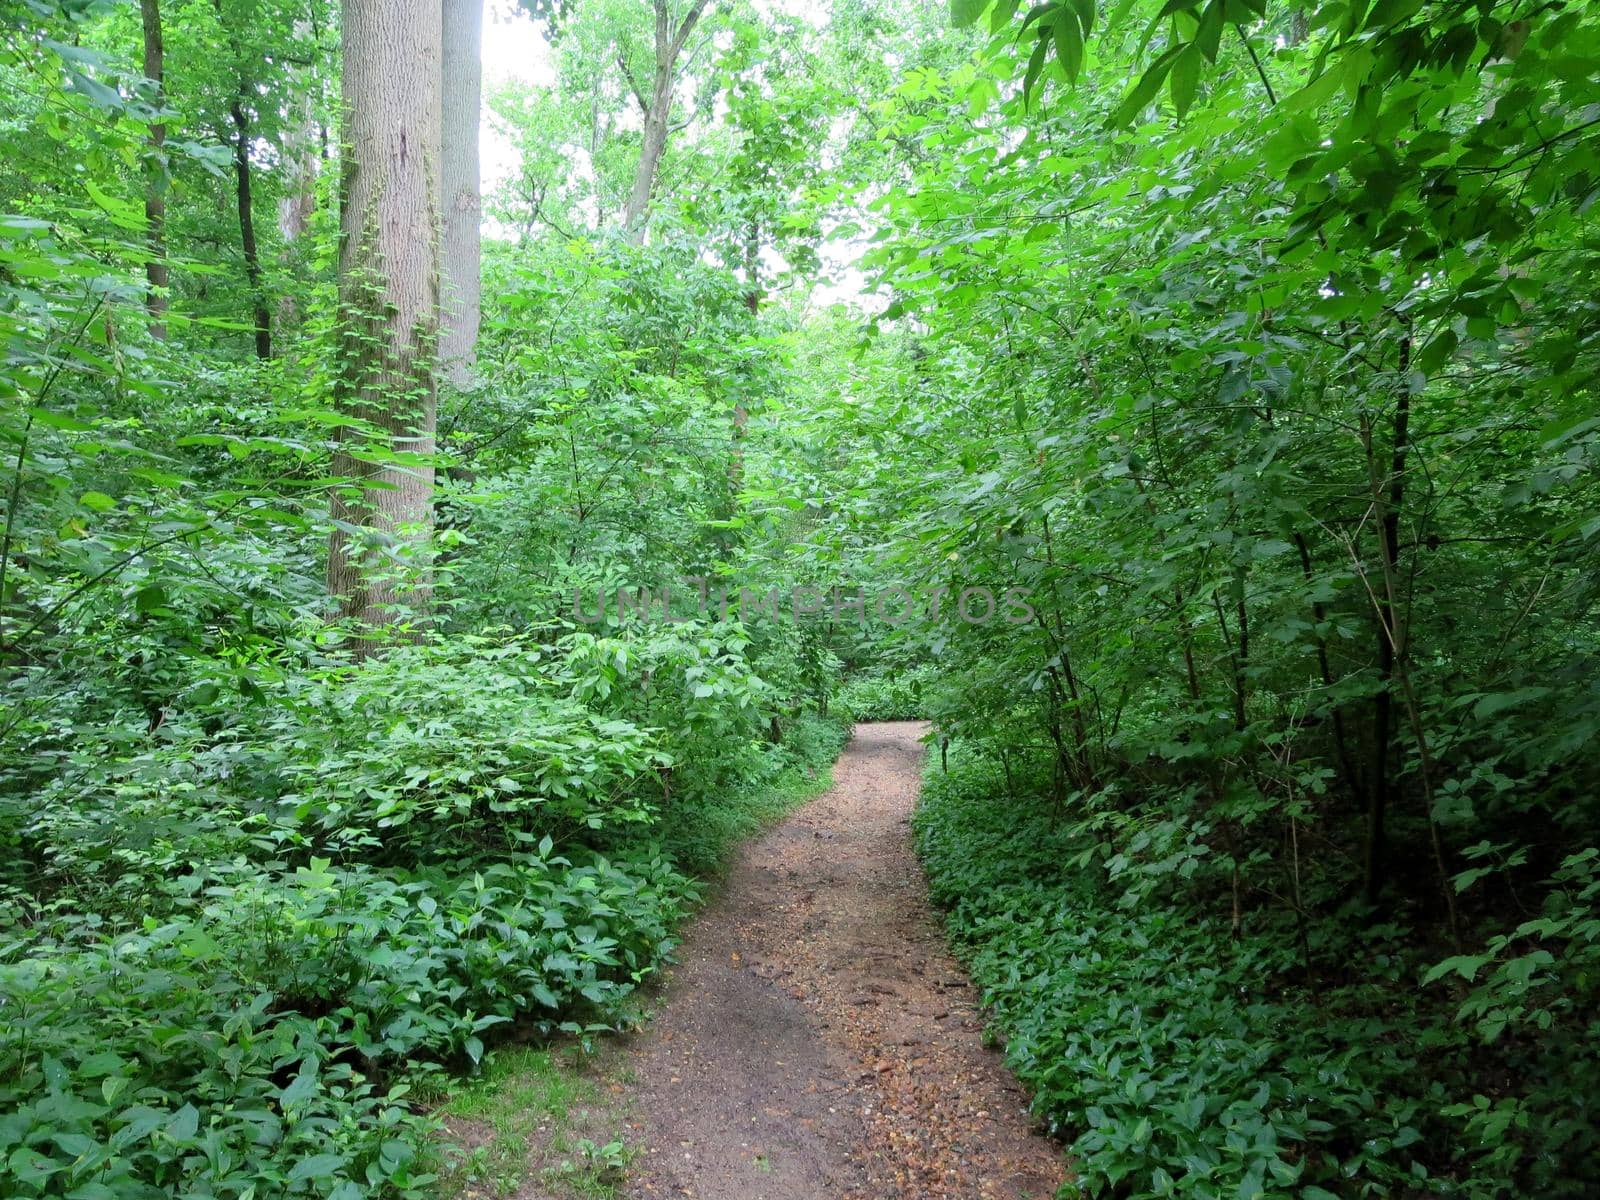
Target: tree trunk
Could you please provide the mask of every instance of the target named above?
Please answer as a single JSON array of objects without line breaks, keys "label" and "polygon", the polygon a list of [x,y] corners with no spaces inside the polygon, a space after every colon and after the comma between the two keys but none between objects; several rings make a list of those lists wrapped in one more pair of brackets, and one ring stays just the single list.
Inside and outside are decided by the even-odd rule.
[{"label": "tree trunk", "polygon": [[660,80],[658,72],[658,86],[653,90],[650,106],[644,116],[640,157],[624,213],[624,224],[627,240],[635,244],[643,244],[653,186],[667,139],[671,100],[671,77]]},{"label": "tree trunk", "polygon": [[[433,361],[439,309],[439,194],[441,13],[440,0],[347,0],[341,13],[343,43],[339,378],[338,397],[342,410],[373,425],[374,448],[360,431],[343,429],[333,473],[360,481],[334,496],[328,566],[328,591],[339,599],[342,614],[374,628],[423,613],[427,602],[426,569],[414,568],[408,582],[396,550],[425,540],[432,512],[435,388]],[[420,461],[364,463],[372,451],[428,456]]]},{"label": "tree trunk", "polygon": [[[732,409],[730,454],[728,466],[729,519],[735,518],[744,475],[744,444],[747,432],[749,412],[742,392],[735,397]],[[759,275],[759,225],[753,217],[747,225],[745,252],[746,291],[745,305],[753,317],[759,315],[761,297]],[[747,369],[739,374],[741,389],[748,375]]]},{"label": "tree trunk", "polygon": [[745,292],[745,305],[752,314],[759,314],[762,297],[760,277],[760,224],[757,218],[751,216],[746,227],[744,250]]},{"label": "tree trunk", "polygon": [[[152,337],[164,340],[167,332],[165,318],[168,307],[167,290],[170,278],[164,239],[165,202],[164,198],[165,168],[163,160],[166,131],[165,122],[156,122],[149,127],[148,140],[153,159],[146,190],[145,207],[150,258],[146,265],[147,292],[146,307],[151,321],[149,330]],[[143,75],[157,85],[158,103],[164,103],[164,36],[158,0],[140,0],[143,34]]]},{"label": "tree trunk", "polygon": [[655,68],[651,92],[648,98],[638,89],[630,76],[629,83],[643,111],[641,154],[624,213],[624,229],[626,238],[635,244],[642,244],[648,217],[650,201],[662,156],[669,136],[672,99],[678,62],[685,44],[708,6],[710,0],[696,0],[675,32],[672,28],[666,0],[654,0],[655,36]]},{"label": "tree trunk", "polygon": [[315,129],[308,125],[285,133],[282,150],[288,162],[288,187],[278,201],[278,227],[280,235],[287,246],[305,235],[316,206],[315,183],[319,158],[315,148]]},{"label": "tree trunk", "polygon": [[230,107],[230,115],[235,128],[234,158],[236,181],[236,197],[242,249],[247,280],[251,292],[254,324],[255,353],[260,360],[271,358],[271,319],[265,296],[264,282],[254,224],[252,193],[252,167],[250,157],[250,123],[240,100],[236,99]]},{"label": "tree trunk", "polygon": [[[289,73],[295,116],[285,124],[278,140],[284,175],[284,187],[277,203],[277,226],[282,245],[279,261],[283,269],[293,272],[295,264],[294,246],[306,233],[316,206],[316,186],[322,154],[319,139],[321,129],[318,117],[319,83],[315,70],[295,67]],[[294,25],[295,43],[313,46],[317,64],[323,62],[320,26],[311,20],[297,19]],[[276,315],[280,329],[299,320],[299,311],[294,294],[286,292],[277,298]]]},{"label": "tree trunk", "polygon": [[[1389,771],[1394,731],[1392,717],[1397,657],[1405,652],[1404,621],[1387,589],[1377,597],[1379,675],[1381,687],[1374,699],[1374,780],[1369,802],[1363,869],[1365,899],[1369,904],[1378,905],[1386,873],[1386,825],[1392,789]],[[1399,524],[1404,501],[1409,434],[1410,394],[1406,377],[1410,369],[1411,344],[1409,330],[1401,339],[1399,354],[1400,385],[1393,421],[1391,451],[1386,494],[1379,531],[1382,564],[1386,577],[1397,575],[1399,562]],[[1365,447],[1371,476],[1377,480],[1369,425]],[[1381,494],[1375,481],[1374,497]]]},{"label": "tree trunk", "polygon": [[[286,178],[285,186],[277,207],[279,234],[286,244],[295,242],[305,234],[316,205],[315,187],[319,163],[319,124],[317,116],[317,82],[313,71],[297,68],[290,71],[291,84],[298,93],[295,118],[286,123],[279,140]],[[320,30],[304,19],[295,22],[296,41],[302,44],[310,42],[320,51]]]},{"label": "tree trunk", "polygon": [[468,383],[473,369],[480,318],[481,213],[479,139],[481,92],[481,33],[483,0],[442,0],[442,134],[440,162],[443,193],[442,295],[440,360],[447,377],[458,386]]}]

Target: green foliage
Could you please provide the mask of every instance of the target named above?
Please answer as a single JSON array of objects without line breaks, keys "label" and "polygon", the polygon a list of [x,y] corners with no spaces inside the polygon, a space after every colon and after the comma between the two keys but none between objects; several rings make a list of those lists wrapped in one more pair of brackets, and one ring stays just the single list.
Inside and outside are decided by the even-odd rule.
[{"label": "green foliage", "polygon": [[904,671],[882,671],[852,675],[845,680],[835,693],[831,705],[840,715],[852,721],[876,721],[920,719],[928,715],[924,692],[937,678],[929,667],[923,666]]},{"label": "green foliage", "polygon": [[253,864],[224,864],[173,879],[158,904],[167,910],[120,931],[93,919],[53,914],[33,923],[31,938],[6,944],[1,972],[13,1012],[0,1045],[8,1109],[4,1148],[20,1195],[71,1195],[99,1180],[116,1196],[179,1188],[292,1196],[304,1180],[323,1190],[343,1181],[378,1194],[420,1195],[428,1179],[417,1142],[427,1124],[404,1105],[405,1083],[379,1084],[401,1066],[482,1057],[487,1031],[517,1019],[579,1031],[613,1015],[672,943],[669,930],[687,896],[685,881],[659,860],[616,865],[593,855],[578,863],[548,855],[462,868],[390,875],[365,868],[337,869],[321,858],[291,872],[266,873]]},{"label": "green foliage", "polygon": [[[1007,1062],[1034,1093],[1034,1109],[1068,1140],[1082,1188],[1088,1195],[1296,1197],[1361,1193],[1491,1197],[1513,1191],[1578,1197],[1593,1187],[1592,1058],[1595,938],[1593,853],[1575,856],[1561,871],[1561,918],[1519,932],[1552,947],[1505,959],[1463,1005],[1461,1018],[1489,1017],[1475,1031],[1440,1023],[1428,999],[1359,975],[1312,993],[1300,975],[1292,923],[1232,935],[1227,921],[1186,897],[1194,882],[1220,870],[1204,840],[1208,831],[1155,803],[1110,805],[1064,820],[1034,791],[1005,801],[996,767],[957,745],[947,774],[931,765],[914,827],[935,900],[949,910],[949,929],[1005,1041]],[[1389,979],[1413,985],[1426,960],[1391,930],[1352,928],[1339,949],[1350,955],[1379,953]],[[1494,1100],[1474,1091],[1479,1057],[1507,1011],[1525,1028],[1544,1031],[1511,1049]],[[1479,958],[1450,960],[1427,972],[1430,982],[1455,971],[1467,976],[1507,949],[1503,943]]]},{"label": "green foliage", "polygon": [[[500,328],[488,333],[482,387],[450,422],[484,479],[459,485],[435,558],[433,632],[357,657],[329,625],[320,576],[334,417],[322,405],[325,366],[300,384],[295,359],[247,364],[174,304],[166,346],[146,337],[135,274],[107,274],[103,259],[137,267],[146,256],[134,208],[106,194],[68,220],[7,216],[0,242],[0,313],[6,338],[3,427],[8,453],[0,624],[6,706],[0,776],[0,1190],[8,1196],[419,1196],[431,1194],[433,1126],[408,1091],[446,1069],[471,1071],[498,1035],[587,1038],[634,1020],[634,995],[666,956],[697,890],[684,871],[711,872],[734,844],[810,790],[841,741],[840,727],[808,713],[792,637],[713,621],[664,628],[566,627],[573,582],[674,579],[744,552],[727,521],[735,502],[727,460],[683,439],[730,414],[733,396],[783,384],[783,354],[753,336],[737,281],[673,256],[603,247],[543,276],[509,265]],[[301,354],[314,366],[331,322],[314,310]],[[548,321],[541,355],[512,340],[515,323]],[[596,1178],[614,1174],[619,1152],[601,1143],[581,1169]],[[121,153],[143,153],[139,130],[101,129]],[[326,304],[326,287],[315,279],[296,301]],[[575,293],[591,307],[556,321]],[[730,364],[726,338],[748,343]]]},{"label": "green foliage", "polygon": [[[695,869],[711,869],[731,843],[777,813],[839,747],[837,727],[802,718],[783,747],[749,739],[761,686],[731,642],[677,633],[601,641],[582,633],[548,649],[470,637],[263,679],[245,713],[207,684],[191,691],[192,707],[169,708],[160,743],[127,726],[86,754],[72,754],[61,785],[8,796],[1,823],[16,854],[1,895],[11,936],[0,945],[10,1016],[0,1030],[0,1072],[18,1114],[3,1127],[18,1195],[66,1195],[99,1178],[120,1197],[173,1186],[284,1196],[346,1182],[382,1195],[420,1195],[430,1168],[417,1155],[426,1124],[404,1103],[405,1081],[442,1064],[475,1063],[498,1028],[588,1036],[629,1019],[630,997],[673,946],[672,930],[696,892],[660,847]],[[732,745],[745,738],[662,792],[671,752]],[[283,1097],[316,1099],[303,1122]],[[58,731],[44,726],[31,749],[40,755]]]},{"label": "green foliage", "polygon": [[836,720],[803,713],[785,727],[780,748],[746,742],[724,767],[729,782],[724,790],[716,793],[690,792],[677,794],[663,807],[658,834],[664,855],[696,875],[713,874],[725,865],[729,852],[740,842],[788,813],[795,805],[818,794],[830,781],[829,767],[843,747],[848,730]]},{"label": "green foliage", "polygon": [[323,851],[421,859],[476,850],[526,850],[545,836],[569,837],[575,830],[646,821],[650,809],[628,786],[651,769],[671,761],[669,754],[638,727],[585,707],[580,696],[564,695],[562,670],[584,671],[586,652],[566,659],[516,646],[477,645],[464,638],[434,649],[402,647],[383,657],[292,682],[285,697],[285,711],[265,731],[272,745],[293,755],[284,769],[280,804],[289,811],[297,842]]},{"label": "green foliage", "polygon": [[[875,109],[890,186],[862,190],[874,243],[864,258],[886,303],[848,366],[797,404],[795,471],[817,495],[809,561],[928,589],[1026,590],[1029,622],[916,621],[840,654],[848,664],[932,663],[919,708],[960,751],[962,779],[936,777],[923,833],[931,867],[1025,1077],[1074,1151],[1089,1187],[1107,1194],[1586,1194],[1594,1189],[1591,859],[1596,840],[1595,533],[1594,160],[1600,33],[1588,8],[1439,3],[1416,6],[953,4],[949,14],[990,41],[971,62],[914,64]],[[816,364],[836,351],[820,321]]]},{"label": "green foliage", "polygon": [[[836,5],[825,24],[719,4],[686,52],[647,238],[636,246],[614,228],[639,155],[636,89],[656,51],[637,4],[529,5],[554,21],[557,83],[492,100],[524,160],[489,209],[514,236],[487,247],[484,329],[471,379],[441,394],[437,457],[371,450],[393,433],[333,412],[337,65],[330,13],[251,0],[167,4],[165,80],[145,80],[132,5],[30,0],[0,6],[0,450],[0,1191],[9,1196],[418,1197],[432,1187],[427,1122],[405,1088],[476,1064],[500,1033],[585,1036],[626,1023],[697,889],[737,841],[814,787],[848,720],[924,717],[957,751],[918,822],[934,883],[1040,1107],[1075,1151],[1088,1190],[1119,1195],[1586,1194],[1595,1181],[1597,673],[1596,176],[1600,24],[1583,4],[985,3]],[[330,623],[323,575],[337,460],[438,474],[430,540],[370,539],[414,587],[412,621],[384,637]],[[695,581],[716,587],[1022,591],[1028,621],[869,623],[698,613],[673,625],[580,615],[598,593]],[[820,271],[856,250],[883,300],[873,317],[805,307]],[[574,1171],[609,1178],[625,1154],[600,1140]],[[238,218],[246,175],[257,207],[254,266]]]}]

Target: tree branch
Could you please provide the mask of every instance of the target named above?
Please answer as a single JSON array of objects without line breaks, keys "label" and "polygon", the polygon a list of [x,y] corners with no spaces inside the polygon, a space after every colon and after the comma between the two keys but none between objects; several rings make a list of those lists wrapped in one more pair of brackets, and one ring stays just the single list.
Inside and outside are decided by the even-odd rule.
[{"label": "tree branch", "polygon": [[645,115],[649,115],[651,109],[649,104],[627,64],[624,56],[620,51],[617,57],[617,64],[630,90],[640,105]]},{"label": "tree branch", "polygon": [[671,54],[668,61],[675,61],[701,18],[709,7],[711,0],[696,0],[673,38],[671,45]]}]

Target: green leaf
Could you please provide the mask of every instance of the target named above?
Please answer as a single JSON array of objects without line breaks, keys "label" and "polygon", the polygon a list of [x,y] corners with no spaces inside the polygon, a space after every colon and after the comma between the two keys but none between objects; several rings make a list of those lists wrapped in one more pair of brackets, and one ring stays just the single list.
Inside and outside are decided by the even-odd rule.
[{"label": "green leaf", "polygon": [[1011,22],[1020,4],[1020,0],[998,0],[990,12],[989,17],[989,25],[991,33],[998,33]]},{"label": "green leaf", "polygon": [[67,74],[73,88],[87,97],[98,106],[113,110],[120,109],[123,105],[123,99],[117,90],[102,83],[88,75],[68,67]]},{"label": "green leaf", "polygon": [[1430,968],[1424,977],[1423,983],[1432,983],[1453,971],[1463,979],[1470,982],[1480,969],[1492,959],[1490,955],[1471,956],[1464,955],[1450,957]]},{"label": "green leaf", "polygon": [[318,1076],[313,1066],[309,1063],[304,1063],[293,1081],[279,1092],[279,1106],[286,1109],[298,1106],[316,1094],[319,1084]]},{"label": "green leaf", "polygon": [[1459,342],[1457,334],[1451,329],[1445,328],[1432,338],[1417,356],[1415,365],[1423,374],[1431,376],[1453,357]]},{"label": "green leaf", "polygon": [[1474,716],[1479,719],[1485,719],[1501,712],[1516,708],[1549,695],[1552,689],[1545,686],[1535,686],[1504,693],[1497,693],[1486,696],[1474,706]]},{"label": "green leaf", "polygon": [[1189,47],[1180,45],[1166,51],[1151,64],[1110,117],[1109,124],[1114,127],[1126,126],[1153,100],[1176,60]]},{"label": "green leaf", "polygon": [[1081,71],[1083,56],[1083,35],[1076,12],[1064,8],[1058,15],[1053,25],[1056,55],[1070,83],[1075,84]]},{"label": "green leaf", "polygon": [[1170,77],[1170,90],[1175,109],[1180,120],[1184,117],[1192,104],[1196,93],[1202,56],[1198,45],[1191,43],[1175,58]]},{"label": "green leaf", "polygon": [[326,1153],[307,1157],[296,1162],[287,1177],[287,1181],[291,1184],[313,1179],[325,1179],[330,1178],[345,1166],[346,1159],[342,1155]]},{"label": "green leaf", "polygon": [[1194,39],[1194,43],[1208,62],[1216,63],[1224,23],[1224,13],[1227,0],[1210,0],[1200,20]]},{"label": "green leaf", "polygon": [[185,1104],[175,1112],[167,1122],[163,1130],[167,1136],[178,1142],[187,1142],[194,1138],[198,1130],[199,1120],[198,1110],[191,1104]]},{"label": "green leaf", "polygon": [[48,1158],[30,1147],[23,1146],[13,1150],[7,1162],[10,1172],[25,1184],[35,1187],[43,1186],[50,1177],[64,1169],[66,1164],[60,1163]]},{"label": "green leaf", "polygon": [[964,28],[975,24],[988,9],[992,0],[950,0],[950,15],[953,28]]},{"label": "green leaf", "polygon": [[1046,36],[1040,36],[1031,55],[1025,72],[1023,90],[1025,101],[1030,97],[1047,60],[1050,46],[1050,39]]},{"label": "green leaf", "polygon": [[115,1052],[107,1050],[90,1055],[79,1063],[76,1074],[84,1078],[93,1079],[114,1075],[122,1071],[127,1065],[124,1059]]}]

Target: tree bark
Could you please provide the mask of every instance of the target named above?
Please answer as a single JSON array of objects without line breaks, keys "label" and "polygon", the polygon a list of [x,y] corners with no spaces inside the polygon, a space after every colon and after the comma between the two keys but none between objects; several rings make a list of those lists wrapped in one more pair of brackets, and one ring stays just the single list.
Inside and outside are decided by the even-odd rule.
[{"label": "tree bark", "polygon": [[440,361],[447,378],[459,387],[466,384],[471,377],[480,322],[481,284],[481,190],[479,140],[481,96],[481,35],[483,0],[442,0],[442,133],[440,161],[444,218],[442,256],[443,302],[441,314]]},{"label": "tree bark", "polygon": [[[730,456],[728,465],[729,519],[735,517],[744,475],[744,444],[747,431],[749,413],[742,392],[736,396],[732,407]],[[753,317],[759,315],[761,300],[759,272],[759,224],[753,217],[747,225],[745,247],[745,306]],[[749,372],[740,372],[741,387]]]},{"label": "tree bark", "polygon": [[[146,189],[145,208],[150,258],[146,265],[147,294],[146,307],[151,321],[149,330],[152,337],[164,341],[167,331],[165,318],[168,307],[167,289],[170,277],[164,238],[165,204],[164,196],[165,168],[163,163],[166,127],[164,122],[155,122],[149,128],[148,141],[153,157]],[[157,85],[157,103],[164,103],[164,35],[158,0],[140,0],[143,35],[143,75]]]},{"label": "tree bark", "polygon": [[237,207],[246,277],[252,297],[255,351],[258,359],[271,359],[271,318],[265,295],[264,282],[254,224],[252,192],[252,167],[250,157],[250,122],[240,100],[236,98],[230,107],[230,116],[235,128],[234,157]]},{"label": "tree bark", "polygon": [[[315,69],[296,68],[290,69],[289,78],[296,93],[294,118],[286,123],[278,141],[287,180],[277,206],[277,222],[280,235],[286,246],[304,236],[316,207],[316,182],[320,160],[318,108],[319,89]],[[302,45],[309,43],[316,51],[316,63],[321,64],[321,28],[313,21],[301,18],[294,23],[295,40]]]},{"label": "tree bark", "polygon": [[630,76],[628,81],[643,112],[641,154],[624,213],[624,232],[630,242],[642,245],[654,184],[670,131],[671,108],[678,61],[685,45],[711,0],[696,0],[675,31],[672,26],[666,0],[654,0],[655,33],[655,67],[650,94],[647,98]]},{"label": "tree bark", "polygon": [[[424,541],[431,523],[436,394],[433,367],[439,310],[439,156],[441,132],[441,0],[347,0],[342,9],[343,99],[339,285],[340,316],[338,398],[342,410],[370,424],[373,446],[364,432],[342,429],[333,473],[358,481],[335,495],[327,575],[329,592],[339,600],[341,613],[372,629],[426,613],[426,568],[407,568],[395,551]],[[371,463],[372,451],[413,456],[409,461]],[[358,648],[369,651],[375,643],[366,638]]]}]

